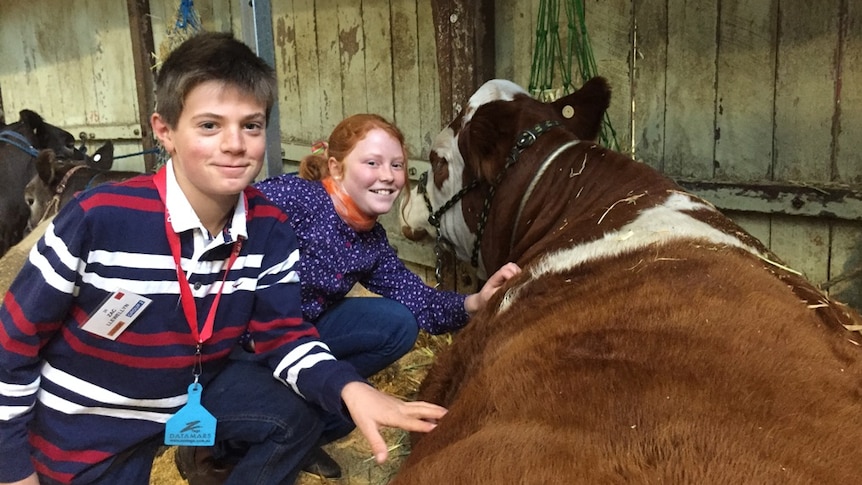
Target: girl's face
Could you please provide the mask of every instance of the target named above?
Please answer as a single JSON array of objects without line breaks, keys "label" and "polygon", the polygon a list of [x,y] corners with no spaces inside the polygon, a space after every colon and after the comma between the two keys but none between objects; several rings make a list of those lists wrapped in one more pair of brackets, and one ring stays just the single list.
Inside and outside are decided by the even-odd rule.
[{"label": "girl's face", "polygon": [[333,158],[329,158],[329,169],[331,174],[342,186],[360,210],[368,216],[377,217],[389,211],[406,182],[404,150],[399,141],[381,128],[373,128],[354,147],[340,164]]}]

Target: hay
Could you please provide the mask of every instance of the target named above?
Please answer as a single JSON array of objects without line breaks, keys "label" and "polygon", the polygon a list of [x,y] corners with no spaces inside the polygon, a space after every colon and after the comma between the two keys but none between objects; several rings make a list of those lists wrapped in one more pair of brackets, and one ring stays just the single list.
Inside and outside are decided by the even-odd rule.
[{"label": "hay", "polygon": [[158,54],[154,56],[154,67],[158,70],[164,61],[172,51],[186,40],[194,36],[202,30],[200,18],[192,5],[188,5],[181,1],[177,3],[177,12],[174,18],[170,19],[170,25],[166,26],[166,36],[160,44],[158,48]]},{"label": "hay", "polygon": [[[384,485],[391,480],[410,451],[409,433],[397,429],[385,428],[382,433],[389,447],[389,459],[383,465],[378,465],[373,459],[371,451],[361,433],[355,431],[346,437],[323,448],[341,465],[343,473],[342,479],[330,480],[302,473],[297,485]],[[370,379],[373,385],[378,389],[389,394],[408,400],[415,397],[419,384],[425,376],[436,354],[451,343],[451,335],[434,336],[421,332],[413,349],[399,360]]]}]

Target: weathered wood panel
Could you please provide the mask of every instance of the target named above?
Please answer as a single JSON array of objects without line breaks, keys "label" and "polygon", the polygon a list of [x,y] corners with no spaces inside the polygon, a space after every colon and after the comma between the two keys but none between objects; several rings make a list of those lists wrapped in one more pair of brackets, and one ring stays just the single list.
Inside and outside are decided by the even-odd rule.
[{"label": "weathered wood panel", "polygon": [[718,75],[716,81],[717,101],[715,139],[715,178],[727,180],[766,180],[771,172],[773,113],[777,26],[775,20],[778,6],[777,2],[752,2],[745,0],[735,0],[721,2],[721,21],[718,27],[719,44],[717,53]]},{"label": "weathered wood panel", "polygon": [[824,284],[832,294],[842,301],[858,309],[862,309],[862,293],[860,289],[859,280],[862,276],[862,228],[859,224],[843,223],[839,222],[832,225],[832,237],[830,251],[829,281]]},{"label": "weathered wood panel", "polygon": [[[725,209],[793,266],[820,283],[839,279],[855,268],[862,229],[853,201],[833,200],[834,185],[859,191],[862,181],[862,0],[826,0],[815,7],[801,0],[709,0],[604,0],[584,3],[588,30],[599,73],[610,79],[614,92],[610,113],[621,149],[675,178],[703,186],[768,184],[802,185],[829,198],[833,217],[821,220],[772,214],[809,213],[794,207],[793,197],[759,201],[747,190],[704,191],[703,196]],[[494,25],[471,25],[466,1],[440,0],[436,5],[459,15],[436,19],[432,3],[415,0],[296,0],[272,3],[273,30],[279,81],[281,140],[287,160],[298,160],[343,117],[361,111],[377,112],[395,121],[406,134],[411,158],[425,159],[434,136],[450,116],[441,116],[441,86],[437,44],[439,29],[461,29],[445,34],[461,43],[482,38],[469,28],[495,31],[494,74],[528,87],[541,0],[499,0],[493,3]],[[137,151],[140,128],[126,10],[123,2],[88,0],[73,3],[52,0],[24,3],[0,0],[0,95],[10,120],[21,108],[30,108],[96,142],[106,139],[120,140],[118,153]],[[233,0],[198,0],[195,5],[205,29],[241,33],[241,5]],[[167,45],[176,20],[178,0],[149,0],[155,46]],[[405,243],[397,234],[394,219],[386,219],[395,243],[407,259],[424,265],[433,259],[432,247]],[[859,275],[830,285],[840,295],[862,294]],[[564,50],[568,37],[564,1],[560,0],[560,34]],[[412,160],[410,176],[415,177],[428,165]],[[474,69],[466,58],[446,60],[454,65]]]},{"label": "weathered wood panel", "polygon": [[[668,37],[667,10],[667,3],[645,0],[635,0],[633,4],[633,53],[630,60],[632,67],[632,132],[633,144],[637,149],[635,156],[656,169],[663,169],[665,139],[665,114],[667,74],[666,68],[668,47],[665,41]],[[616,97],[616,90],[612,96]]]},{"label": "weathered wood panel", "polygon": [[841,11],[838,27],[840,33],[838,55],[835,62],[838,76],[837,96],[840,101],[836,106],[835,121],[832,134],[836,137],[833,148],[834,166],[833,178],[845,183],[858,185],[862,184],[862,134],[862,71],[858,66],[862,66],[862,2],[852,1],[846,3],[847,11]]},{"label": "weathered wood panel", "polygon": [[[632,2],[628,0],[607,0],[602,2],[602,8],[595,8],[590,4],[586,4],[586,23],[596,64],[602,75],[608,79],[613,89],[612,100],[608,112],[617,135],[616,140],[621,151],[629,151],[632,144],[631,120],[632,116],[631,101],[632,91],[629,87],[631,76],[631,65],[630,61],[633,32],[631,28],[632,18]],[[572,76],[575,86],[580,86],[580,74]]]},{"label": "weathered wood panel", "polygon": [[[774,180],[819,183],[831,181],[831,167],[832,121],[834,112],[836,79],[833,64],[838,46],[838,32],[837,25],[839,0],[821,0],[815,8],[810,8],[810,3],[803,0],[782,0],[778,15],[779,33],[777,49],[779,53],[776,77],[775,110],[776,121],[774,135],[775,151]],[[797,14],[804,11],[805,15]]]},{"label": "weathered wood panel", "polygon": [[716,55],[716,18],[718,4],[717,0],[703,1],[671,0],[668,5],[667,76],[667,94],[665,112],[665,145],[663,171],[670,176],[688,178],[711,178],[713,173],[714,155]]},{"label": "weathered wood panel", "polygon": [[[47,0],[36,2],[17,2],[13,0],[0,0],[0,81],[3,87],[3,106],[10,121],[17,119],[17,112],[23,109],[34,109],[51,122],[63,126],[76,136],[83,131],[91,146],[109,137],[131,139],[139,135],[134,71],[130,62],[131,54],[126,3],[91,0],[76,3],[74,8],[61,0]],[[118,153],[131,148],[118,143]]]}]

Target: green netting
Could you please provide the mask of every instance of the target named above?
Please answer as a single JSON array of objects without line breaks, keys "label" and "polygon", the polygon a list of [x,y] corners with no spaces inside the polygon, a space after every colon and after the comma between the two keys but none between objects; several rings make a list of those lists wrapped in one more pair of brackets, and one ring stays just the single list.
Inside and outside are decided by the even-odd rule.
[{"label": "green netting", "polygon": [[[577,59],[577,65],[581,83],[599,74],[587,31],[583,0],[564,0],[567,32],[566,53],[563,52],[559,26],[560,12],[560,0],[541,0],[538,11],[535,49],[532,56],[529,90],[532,96],[546,102],[557,99],[576,90],[576,86],[572,82],[573,59]],[[606,112],[600,135],[600,143],[613,149],[618,149],[616,133]],[[560,84],[555,84],[556,72],[559,68]]]}]

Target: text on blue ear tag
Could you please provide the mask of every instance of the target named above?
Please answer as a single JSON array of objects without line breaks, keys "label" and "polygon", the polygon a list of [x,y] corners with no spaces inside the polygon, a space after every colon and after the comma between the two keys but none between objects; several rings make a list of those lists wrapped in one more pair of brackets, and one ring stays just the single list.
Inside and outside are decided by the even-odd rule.
[{"label": "text on blue ear tag", "polygon": [[166,422],[166,427],[164,444],[169,445],[194,446],[212,446],[215,442],[216,418],[201,405],[202,386],[198,383],[193,383],[188,388],[188,403]]}]

